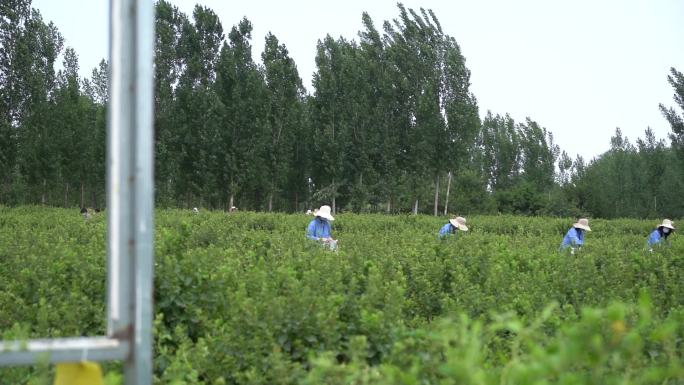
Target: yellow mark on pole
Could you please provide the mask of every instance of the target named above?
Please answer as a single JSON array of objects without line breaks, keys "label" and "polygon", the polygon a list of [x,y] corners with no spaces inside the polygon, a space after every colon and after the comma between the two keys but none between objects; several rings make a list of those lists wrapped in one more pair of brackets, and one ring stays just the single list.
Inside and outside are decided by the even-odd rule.
[{"label": "yellow mark on pole", "polygon": [[56,366],[56,375],[53,385],[103,385],[103,377],[101,368],[98,363],[83,361],[85,362],[71,363],[61,363]]}]

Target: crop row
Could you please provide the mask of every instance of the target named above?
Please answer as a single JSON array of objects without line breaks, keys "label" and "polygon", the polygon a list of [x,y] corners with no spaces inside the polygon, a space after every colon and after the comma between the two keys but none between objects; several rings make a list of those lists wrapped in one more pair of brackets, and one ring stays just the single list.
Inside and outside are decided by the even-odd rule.
[{"label": "crop row", "polygon": [[[684,244],[675,233],[669,248],[653,253],[644,252],[645,237],[657,222],[636,220],[592,221],[584,250],[572,256],[558,252],[558,244],[573,219],[531,218],[508,216],[467,217],[471,231],[455,240],[439,241],[435,234],[446,219],[425,216],[337,215],[333,230],[340,243],[340,252],[329,252],[304,239],[308,216],[241,212],[229,214],[203,212],[198,216],[177,209],[156,212],[155,271],[155,375],[158,383],[216,384],[327,383],[388,384],[605,383],[681,383],[684,374],[681,355],[684,319]],[[75,211],[28,207],[0,210],[0,326],[4,338],[48,337],[104,334],[105,321],[105,214],[84,221]],[[51,368],[0,368],[0,384],[35,382]],[[107,364],[108,372],[117,373],[118,364]]]}]

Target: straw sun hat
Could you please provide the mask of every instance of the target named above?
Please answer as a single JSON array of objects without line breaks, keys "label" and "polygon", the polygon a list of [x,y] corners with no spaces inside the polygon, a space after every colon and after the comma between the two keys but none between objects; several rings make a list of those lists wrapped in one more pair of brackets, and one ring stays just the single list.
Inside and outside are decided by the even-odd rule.
[{"label": "straw sun hat", "polygon": [[463,217],[458,216],[449,220],[449,221],[453,226],[458,228],[460,230],[464,231],[468,231],[468,227],[466,225],[466,219]]},{"label": "straw sun hat", "polygon": [[669,219],[664,219],[662,223],[663,224],[658,225],[658,227],[665,227],[674,230],[675,228],[673,222]]},{"label": "straw sun hat", "polygon": [[578,220],[577,223],[573,224],[573,227],[585,230],[587,231],[591,231],[591,230],[588,224],[588,219],[584,218],[582,218]]},{"label": "straw sun hat", "polygon": [[331,214],[331,210],[330,206],[326,205],[324,205],[320,207],[320,208],[315,214],[316,216],[332,221],[334,220],[334,218]]}]

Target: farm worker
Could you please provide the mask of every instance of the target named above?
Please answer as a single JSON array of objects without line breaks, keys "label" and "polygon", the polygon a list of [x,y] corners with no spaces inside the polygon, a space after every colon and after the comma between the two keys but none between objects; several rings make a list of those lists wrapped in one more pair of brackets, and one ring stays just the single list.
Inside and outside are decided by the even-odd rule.
[{"label": "farm worker", "polygon": [[468,227],[466,225],[466,218],[458,216],[450,219],[448,223],[443,226],[439,231],[439,238],[445,239],[452,236],[456,238],[458,230],[464,231],[468,231]]},{"label": "farm worker", "polygon": [[199,214],[199,211],[197,207],[194,207],[192,211],[194,215],[195,213],[195,215]]},{"label": "farm worker", "polygon": [[587,231],[591,231],[591,230],[588,224],[588,219],[584,218],[581,218],[570,228],[563,239],[560,249],[563,250],[570,248],[571,254],[574,254],[576,248],[581,248],[584,242],[584,232]]},{"label": "farm worker", "polygon": [[664,219],[662,223],[649,235],[647,242],[650,251],[652,252],[654,246],[660,245],[664,244],[668,237],[670,235],[674,232],[675,228],[673,222],[669,219]]},{"label": "farm worker", "polygon": [[80,213],[86,221],[87,220],[91,218],[91,214],[87,209],[86,207],[82,207],[80,211]]},{"label": "farm worker", "polygon": [[306,238],[320,242],[332,250],[337,250],[337,241],[331,237],[331,228],[330,221],[334,221],[334,217],[331,214],[331,208],[327,205],[322,205],[315,213],[315,218],[308,224]]}]

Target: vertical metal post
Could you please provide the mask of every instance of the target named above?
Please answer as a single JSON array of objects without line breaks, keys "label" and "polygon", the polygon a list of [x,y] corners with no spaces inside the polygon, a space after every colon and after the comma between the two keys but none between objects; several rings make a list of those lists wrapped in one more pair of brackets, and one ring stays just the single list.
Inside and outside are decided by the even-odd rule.
[{"label": "vertical metal post", "polygon": [[152,370],[152,339],[153,241],[153,153],[153,78],[154,6],[152,0],[111,0],[110,41],[110,95],[108,121],[108,250],[108,336],[129,341],[130,352],[124,364],[125,383],[139,385],[151,384]]},{"label": "vertical metal post", "polygon": [[133,56],[128,48],[133,36],[133,29],[126,22],[126,1],[112,0],[110,4],[110,74],[107,137],[107,177],[108,241],[107,245],[108,263],[108,319],[107,332],[108,336],[130,336],[131,310],[129,300],[129,291],[133,283],[132,278],[128,274],[133,256],[127,242],[132,239],[132,223],[133,201],[128,178],[131,167],[130,150],[132,142],[131,134],[133,103],[127,90],[133,87],[132,83],[131,64]]},{"label": "vertical metal post", "polygon": [[135,178],[137,185],[135,191],[136,213],[134,227],[138,238],[135,244],[136,263],[132,272],[135,276],[136,283],[135,302],[135,318],[134,341],[130,344],[134,350],[134,366],[126,368],[126,376],[135,378],[133,385],[152,385],[152,360],[153,292],[154,246],[154,177],[153,173],[154,163],[153,89],[154,33],[154,2],[150,0],[137,0],[135,14],[137,36],[136,53],[136,83],[137,87],[135,133]]}]

